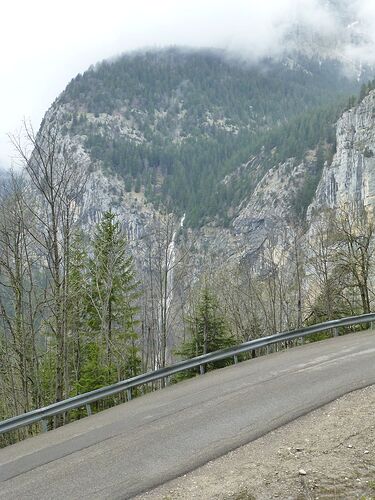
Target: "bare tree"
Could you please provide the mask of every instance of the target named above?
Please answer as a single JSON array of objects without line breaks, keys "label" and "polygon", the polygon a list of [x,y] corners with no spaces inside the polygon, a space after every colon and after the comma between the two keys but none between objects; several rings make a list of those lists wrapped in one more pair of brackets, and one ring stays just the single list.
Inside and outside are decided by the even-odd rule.
[{"label": "bare tree", "polygon": [[308,271],[308,281],[309,293],[308,295],[310,314],[314,316],[316,321],[321,321],[325,319],[332,320],[337,313],[337,307],[338,297],[341,292],[342,287],[340,283],[339,277],[335,271],[336,264],[335,259],[335,246],[333,226],[333,211],[324,211],[317,216],[313,222],[311,234],[308,239],[308,257],[307,261]]},{"label": "bare tree", "polygon": [[359,293],[361,305],[363,313],[367,313],[371,311],[371,297],[370,280],[375,248],[374,241],[375,222],[374,224],[373,214],[363,207],[354,204],[341,207],[337,210],[333,222],[333,228],[335,232],[335,260],[339,269],[349,278],[347,285],[348,288],[355,287]]},{"label": "bare tree", "polygon": [[246,265],[232,266],[220,269],[215,281],[216,288],[223,308],[231,326],[233,332],[239,343],[255,339],[264,335],[264,306],[260,292],[259,280],[255,273]]},{"label": "bare tree", "polygon": [[[69,374],[67,358],[68,310],[67,304],[69,293],[69,272],[70,246],[72,231],[77,218],[77,205],[85,183],[86,175],[84,167],[77,164],[71,147],[63,139],[57,119],[52,118],[44,125],[39,133],[35,134],[31,126],[24,124],[23,135],[11,138],[31,184],[31,189],[37,200],[37,205],[28,203],[28,208],[35,219],[32,235],[43,259],[47,280],[46,292],[48,297],[49,315],[46,320],[50,334],[56,340],[56,377],[55,398],[58,402],[68,395],[69,387]],[[56,424],[61,424],[61,418],[56,418]]]},{"label": "bare tree", "polygon": [[4,369],[0,390],[3,394],[1,398],[5,406],[4,411],[9,415],[25,412],[42,403],[39,372],[39,356],[37,346],[37,340],[38,321],[44,301],[34,279],[34,270],[39,260],[36,254],[30,232],[32,221],[28,215],[25,203],[25,193],[26,187],[21,176],[13,175],[3,189],[0,198],[0,351],[1,364]]},{"label": "bare tree", "polygon": [[188,254],[187,250],[177,250],[177,242],[178,232],[184,220],[179,221],[171,214],[165,214],[155,219],[153,228],[144,240],[144,249],[145,255],[144,298],[145,302],[143,324],[144,343],[147,361],[151,361],[152,369],[163,367],[170,361],[174,343],[175,325],[178,320],[175,305],[176,291],[183,278],[178,273],[181,269],[182,263],[186,261]]}]

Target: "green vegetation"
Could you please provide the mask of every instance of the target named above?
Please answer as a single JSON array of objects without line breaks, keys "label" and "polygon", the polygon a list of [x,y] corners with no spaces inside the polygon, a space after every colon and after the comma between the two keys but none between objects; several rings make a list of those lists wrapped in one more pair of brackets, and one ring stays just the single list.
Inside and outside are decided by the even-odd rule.
[{"label": "green vegetation", "polygon": [[292,202],[293,215],[302,222],[305,218],[307,210],[313,200],[318,184],[320,180],[324,165],[327,160],[329,164],[332,162],[333,154],[333,148],[332,144],[326,145],[326,147],[321,143],[319,143],[316,150],[315,162],[312,162],[312,168],[308,171],[303,183],[296,193]]},{"label": "green vegetation", "polygon": [[105,212],[97,227],[93,242],[93,256],[88,261],[88,272],[86,282],[86,298],[87,304],[85,314],[87,336],[82,364],[82,374],[76,385],[79,394],[138,374],[140,370],[140,361],[136,344],[137,336],[135,332],[137,308],[134,304],[140,295],[137,291],[138,284],[135,278],[131,257],[127,255],[125,239],[114,214],[110,212]]},{"label": "green vegetation", "polygon": [[[94,160],[100,160],[105,168],[122,176],[128,190],[140,191],[143,185],[147,199],[156,204],[171,205],[174,212],[186,213],[188,222],[192,227],[217,218],[222,223],[228,220],[229,209],[250,194],[260,176],[271,166],[292,157],[301,160],[308,149],[315,148],[320,141],[334,145],[333,125],[346,105],[348,95],[360,87],[344,76],[338,63],[330,61],[319,62],[301,57],[294,62],[266,60],[259,64],[253,65],[230,59],[218,51],[188,51],[171,49],[123,56],[114,62],[104,62],[73,79],[58,101],[70,105],[73,110],[70,120],[71,133],[85,136],[85,146]],[[259,168],[236,175],[230,175],[253,156],[259,157]],[[105,125],[101,122],[107,114],[114,119]],[[119,131],[126,124],[127,132]]]},{"label": "green vegetation", "polygon": [[[374,310],[375,227],[373,214],[355,205],[315,213],[314,238],[305,239],[303,219],[326,161],[331,161],[335,146],[332,125],[341,110],[337,88],[347,92],[351,84],[341,77],[337,68],[302,60],[294,69],[281,63],[264,62],[263,67],[242,66],[215,53],[170,51],[124,57],[111,64],[105,63],[74,80],[59,100],[66,103],[61,124],[51,120],[35,135],[26,127],[27,146],[18,148],[24,161],[24,173],[10,178],[0,193],[0,419],[12,416],[163,366],[175,359],[170,352],[175,344],[179,358],[189,358],[306,324]],[[186,211],[192,226],[215,219],[222,224],[230,219],[230,209],[249,195],[268,168],[288,158],[307,161],[310,169],[294,200],[294,224],[264,225],[264,240],[255,252],[244,254],[237,265],[233,256],[218,266],[215,254],[207,269],[202,262],[209,262],[208,239],[191,243],[179,233],[178,212]],[[121,224],[111,212],[104,213],[97,225],[84,236],[79,230],[77,213],[86,179],[75,156],[60,146],[61,132],[80,135],[92,157],[124,178],[127,190],[144,191],[155,204],[172,205],[174,214],[154,215],[153,224],[146,224],[137,252],[138,283]],[[56,416],[48,425],[56,427],[83,415],[83,408],[65,415]],[[37,426],[1,438],[0,447],[37,431]],[[124,399],[128,396],[120,395],[93,405],[94,412]],[[231,359],[205,364],[204,371],[230,364]],[[364,141],[360,149],[367,158],[375,154]],[[129,126],[128,135],[122,132],[124,115]],[[157,383],[138,392],[157,389]],[[177,379],[197,374],[192,370]],[[29,162],[28,150],[35,152]],[[320,333],[312,341],[326,336]],[[179,345],[183,331],[185,341]]]},{"label": "green vegetation", "polygon": [[68,349],[72,354],[70,371],[71,375],[70,390],[71,395],[87,392],[135,375],[141,371],[136,332],[138,310],[136,304],[139,297],[138,287],[131,257],[127,255],[126,242],[119,223],[112,212],[105,212],[96,227],[96,231],[89,245],[88,252],[85,250],[84,239],[81,235],[76,235],[72,242],[69,280],[70,298],[67,317],[69,322],[70,340]]},{"label": "green vegetation", "polygon": [[[0,298],[1,313],[0,344],[0,418],[11,416],[104,386],[136,375],[142,371],[138,328],[139,308],[139,285],[120,225],[111,212],[106,212],[96,227],[95,234],[90,238],[84,238],[80,233],[73,235],[70,242],[66,241],[64,288],[64,295],[59,302],[63,311],[63,325],[66,331],[64,349],[60,355],[58,333],[55,326],[55,313],[51,306],[52,288],[47,268],[43,268],[40,261],[29,258],[29,254],[18,255],[15,248],[8,248],[7,255],[2,251]],[[7,235],[12,230],[34,256],[23,225],[14,226],[14,220],[7,221],[2,210],[3,222],[0,228],[0,236]],[[49,426],[58,426],[64,423],[66,418],[73,420],[86,414],[86,409],[78,409],[64,417],[64,421],[50,418]],[[92,405],[93,411],[107,407],[118,401],[119,397],[114,396],[111,400],[97,402]],[[60,370],[63,374],[63,396],[55,395]],[[15,278],[13,261],[15,254],[23,272]],[[23,429],[22,436],[35,431],[35,427],[29,430]],[[8,208],[0,203],[0,210]],[[7,257],[9,266],[3,267]],[[11,204],[14,198],[6,199]]]},{"label": "green vegetation", "polygon": [[[209,288],[205,286],[199,298],[195,313],[186,319],[190,336],[182,345],[176,354],[184,359],[188,359],[231,346],[236,344],[236,340],[232,335],[228,324],[224,316],[221,312],[219,302],[217,298]],[[225,366],[231,363],[231,360],[226,359],[204,365],[203,369],[206,371]],[[199,372],[199,368],[180,373],[177,379],[190,377]]]}]

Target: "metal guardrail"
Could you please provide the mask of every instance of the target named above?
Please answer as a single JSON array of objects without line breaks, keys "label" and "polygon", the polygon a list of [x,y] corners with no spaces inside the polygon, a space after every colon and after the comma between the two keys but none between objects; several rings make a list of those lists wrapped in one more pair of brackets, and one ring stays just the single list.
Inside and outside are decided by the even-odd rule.
[{"label": "metal guardrail", "polygon": [[131,400],[131,389],[144,384],[157,381],[193,368],[200,367],[202,374],[202,367],[209,363],[233,357],[235,364],[238,360],[238,355],[277,343],[305,337],[312,334],[330,330],[334,330],[334,335],[338,335],[337,328],[342,327],[375,322],[375,312],[363,315],[350,317],[330,321],[291,331],[284,332],[246,342],[237,346],[224,349],[179,362],[167,367],[130,378],[126,380],[67,399],[8,419],[0,422],[0,434],[41,421],[43,425],[43,430],[47,430],[46,419],[76,408],[86,407],[87,413],[91,414],[90,404],[107,397],[128,390],[128,396]]}]

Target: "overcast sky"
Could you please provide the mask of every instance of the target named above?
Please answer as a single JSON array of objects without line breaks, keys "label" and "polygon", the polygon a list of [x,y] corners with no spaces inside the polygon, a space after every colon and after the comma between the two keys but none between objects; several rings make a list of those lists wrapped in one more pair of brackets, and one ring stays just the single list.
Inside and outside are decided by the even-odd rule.
[{"label": "overcast sky", "polygon": [[[29,119],[37,129],[46,110],[73,77],[101,59],[138,48],[177,45],[220,47],[240,51],[248,57],[257,57],[275,53],[279,50],[281,37],[292,23],[300,21],[327,32],[334,32],[337,24],[333,14],[326,8],[327,0],[100,0],[66,0],[62,1],[30,0],[3,0],[1,10],[0,42],[2,49],[2,57],[0,73],[0,165],[10,166],[11,148],[6,134],[16,132],[24,118]],[[366,21],[372,28],[375,36],[375,0],[341,0],[341,4],[347,2],[357,13],[359,18]]]}]

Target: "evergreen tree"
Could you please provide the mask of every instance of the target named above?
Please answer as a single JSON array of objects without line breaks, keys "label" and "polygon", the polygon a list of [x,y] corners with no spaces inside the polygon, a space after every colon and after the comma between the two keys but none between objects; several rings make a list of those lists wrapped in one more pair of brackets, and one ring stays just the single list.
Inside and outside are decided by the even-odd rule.
[{"label": "evergreen tree", "polygon": [[[206,285],[203,289],[199,298],[195,314],[186,318],[186,320],[191,337],[182,344],[181,349],[176,353],[183,358],[187,359],[235,345],[235,340],[231,333],[224,315],[221,313],[219,303],[214,293]],[[224,366],[231,363],[227,360],[206,364],[204,370],[210,370]],[[192,370],[181,376],[192,376],[198,370]]]},{"label": "evergreen tree", "polygon": [[82,375],[82,365],[86,351],[87,337],[87,314],[88,292],[88,275],[87,271],[88,265],[88,255],[85,246],[84,236],[81,232],[77,232],[72,238],[68,279],[69,293],[69,299],[67,303],[67,317],[69,337],[68,338],[68,345],[70,365],[70,371],[71,385],[74,389],[75,395]]},{"label": "evergreen tree", "polygon": [[[119,223],[113,213],[109,211],[104,214],[96,229],[93,244],[93,255],[89,262],[89,274],[90,288],[88,296],[88,324],[91,340],[88,347],[87,356],[87,363],[84,368],[86,380],[90,378],[89,367],[93,367],[93,385],[112,382],[135,375],[139,372],[140,366],[137,343],[137,335],[135,329],[137,322],[136,317],[138,309],[135,302],[139,296],[132,258],[127,255],[126,241]],[[97,370],[97,363],[106,367],[106,380],[103,380],[103,374]],[[90,344],[97,345],[100,352]],[[98,373],[100,380],[96,380]],[[86,382],[86,389],[90,385]]]}]

